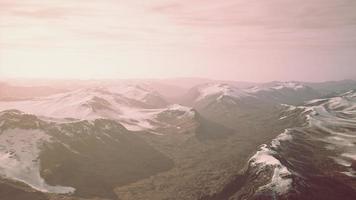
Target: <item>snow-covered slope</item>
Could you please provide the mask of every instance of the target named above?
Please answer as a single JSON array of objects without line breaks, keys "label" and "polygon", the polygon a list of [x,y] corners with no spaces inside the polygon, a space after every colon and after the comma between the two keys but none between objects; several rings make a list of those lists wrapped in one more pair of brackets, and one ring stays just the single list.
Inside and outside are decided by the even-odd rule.
[{"label": "snow-covered slope", "polygon": [[296,91],[305,89],[308,87],[298,82],[273,82],[271,83],[264,84],[256,86],[255,86],[245,89],[246,92],[251,93],[257,93],[263,91],[283,90],[292,90]]},{"label": "snow-covered slope", "polygon": [[0,102],[0,111],[14,109],[46,118],[52,118],[55,120],[66,118],[81,119],[91,120],[100,118],[113,119],[117,120],[127,128],[131,130],[155,129],[154,123],[155,124],[159,123],[156,118],[157,115],[162,112],[176,109],[188,112],[189,108],[184,108],[181,106],[167,106],[164,100],[160,98],[159,94],[139,86],[118,86],[116,87],[105,87],[78,90],[46,97],[23,101],[6,101]]},{"label": "snow-covered slope", "polygon": [[[332,98],[317,99],[310,101],[301,106],[287,106],[280,120],[285,123],[293,122],[296,126],[287,129],[268,144],[263,144],[253,157],[248,162],[248,168],[244,174],[247,178],[245,186],[236,193],[237,199],[250,195],[249,199],[258,199],[262,198],[271,199],[356,199],[354,180],[356,176],[356,136],[355,132],[356,128],[356,92],[352,91]],[[251,195],[250,191],[256,191]]]},{"label": "snow-covered slope", "polygon": [[85,196],[99,196],[112,199],[116,196],[112,192],[115,186],[131,182],[168,169],[172,166],[172,162],[166,157],[149,145],[143,139],[129,131],[117,122],[107,119],[85,120],[64,123],[60,122],[46,121],[35,116],[26,114],[16,110],[0,111],[0,179],[24,183],[34,189],[42,192],[57,193],[73,193]]},{"label": "snow-covered slope", "polygon": [[117,94],[118,94],[132,100],[135,100],[144,104],[145,107],[154,108],[158,108],[163,107],[167,105],[167,103],[161,95],[149,86],[145,84],[119,84],[121,85],[109,86],[108,85],[107,90],[112,93]]},{"label": "snow-covered slope", "polygon": [[213,97],[217,99],[217,100],[221,100],[224,96],[227,96],[235,98],[241,98],[249,96],[249,94],[243,90],[237,88],[227,84],[207,84],[197,88],[199,95],[196,99],[197,102],[206,98]]},{"label": "snow-covered slope", "polygon": [[281,104],[292,104],[296,105],[304,102],[310,100],[320,97],[321,95],[319,92],[307,86],[297,82],[272,82],[270,83],[264,84],[245,89],[249,94],[255,96],[261,100],[273,103]]},{"label": "snow-covered slope", "polygon": [[0,102],[0,110],[17,109],[25,112],[47,117],[60,118],[65,118],[88,119],[100,117],[105,117],[114,116],[120,114],[120,110],[116,110],[115,107],[120,105],[124,106],[128,106],[128,101],[118,96],[114,96],[105,92],[105,91],[100,90],[82,89],[76,91],[54,95],[52,96],[23,101]]},{"label": "snow-covered slope", "polygon": [[44,192],[57,193],[70,193],[74,192],[74,188],[69,187],[57,186],[51,186],[45,183],[45,182],[40,175],[40,168],[39,157],[41,144],[45,142],[50,142],[51,137],[43,132],[39,130],[25,129],[20,129],[16,128],[14,129],[10,129],[3,131],[0,135],[0,176],[25,183],[37,190]]},{"label": "snow-covered slope", "polygon": [[320,96],[318,92],[309,87],[297,82],[270,82],[272,83],[262,84],[247,88],[238,88],[232,85],[227,84],[211,83],[205,84],[192,88],[189,92],[185,98],[185,101],[191,104],[196,104],[200,102],[204,102],[209,101],[209,102],[220,101],[225,98],[229,98],[229,102],[236,101],[251,100],[251,98],[257,99],[261,101],[278,104],[283,103],[296,104],[301,103],[306,100],[310,100]]},{"label": "snow-covered slope", "polygon": [[238,129],[236,122],[240,120],[250,118],[250,120],[255,120],[258,118],[271,118],[270,114],[275,114],[276,109],[280,108],[282,104],[298,105],[306,101],[321,97],[319,93],[311,88],[296,82],[272,82],[272,83],[261,85],[257,85],[251,88],[238,88],[230,84],[209,83],[193,87],[182,99],[183,104],[194,108],[205,117],[231,128]]},{"label": "snow-covered slope", "polygon": [[[164,99],[156,92],[143,84],[139,85],[135,84],[121,84],[117,85],[110,85],[98,87],[81,89],[74,91],[23,101],[0,101],[0,110],[16,109],[28,113],[47,118],[53,118],[57,120],[67,118],[92,120],[100,118],[113,119],[118,121],[127,128],[134,131],[155,129],[160,126],[164,125],[162,118],[158,117],[160,113],[174,110],[177,106],[168,106]],[[279,105],[280,103],[295,104],[317,97],[317,95],[314,91],[307,87],[298,83],[292,82],[282,83],[279,82],[268,85],[245,89],[241,89],[228,84],[211,83],[200,85],[192,89],[187,97],[189,100],[187,105],[192,106],[203,112],[212,114],[219,117],[229,113],[233,116],[237,116],[233,113],[245,114],[244,109],[248,113],[253,109],[258,110],[263,109],[268,105]],[[185,108],[185,110],[190,110],[190,108]]]}]

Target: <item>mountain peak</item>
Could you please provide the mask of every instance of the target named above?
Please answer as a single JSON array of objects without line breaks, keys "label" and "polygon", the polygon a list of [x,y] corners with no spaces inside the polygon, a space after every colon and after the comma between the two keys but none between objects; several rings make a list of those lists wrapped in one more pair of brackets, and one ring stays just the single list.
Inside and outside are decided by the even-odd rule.
[{"label": "mountain peak", "polygon": [[207,97],[218,97],[215,99],[219,100],[223,98],[225,96],[227,96],[235,98],[239,98],[249,96],[249,94],[242,90],[231,85],[223,83],[210,83],[199,87],[198,89],[199,95],[196,101],[199,101],[204,99]]},{"label": "mountain peak", "polygon": [[291,89],[296,91],[299,90],[307,88],[308,87],[298,82],[292,81],[288,81],[290,82],[273,82],[260,85],[256,86],[254,86],[245,90],[246,92],[251,93],[255,93],[263,91],[269,91],[278,90]]},{"label": "mountain peak", "polygon": [[297,90],[305,88],[307,86],[302,85],[301,83],[295,82],[281,82],[279,83],[275,86],[271,88],[276,89],[277,89],[277,90],[286,88],[291,89]]}]

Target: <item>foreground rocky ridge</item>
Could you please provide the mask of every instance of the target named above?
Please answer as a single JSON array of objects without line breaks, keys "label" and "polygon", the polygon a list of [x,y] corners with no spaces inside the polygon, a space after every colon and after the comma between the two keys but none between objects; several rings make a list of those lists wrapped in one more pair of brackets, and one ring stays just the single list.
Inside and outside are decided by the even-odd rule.
[{"label": "foreground rocky ridge", "polygon": [[335,97],[314,100],[309,102],[302,106],[288,106],[280,119],[283,121],[299,121],[300,123],[292,127],[287,129],[268,144],[261,145],[260,150],[247,162],[246,169],[241,173],[221,191],[203,199],[323,199],[356,199],[355,168],[354,164],[356,152],[354,137],[355,139],[356,122],[355,117],[356,95],[356,91],[350,91]]}]

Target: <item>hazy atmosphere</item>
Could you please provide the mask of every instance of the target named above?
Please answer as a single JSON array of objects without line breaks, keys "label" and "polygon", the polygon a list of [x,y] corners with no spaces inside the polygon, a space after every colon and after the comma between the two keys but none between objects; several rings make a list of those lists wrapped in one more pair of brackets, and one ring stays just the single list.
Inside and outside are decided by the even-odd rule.
[{"label": "hazy atmosphere", "polygon": [[356,200],[356,0],[0,0],[0,200]]},{"label": "hazy atmosphere", "polygon": [[102,0],[53,0],[49,1],[37,0],[0,0],[0,77],[55,78],[150,78],[199,77],[248,81],[296,80],[303,81],[320,81],[356,78],[356,0],[275,0],[265,1],[227,0],[223,1],[203,0],[134,0],[130,1]]}]

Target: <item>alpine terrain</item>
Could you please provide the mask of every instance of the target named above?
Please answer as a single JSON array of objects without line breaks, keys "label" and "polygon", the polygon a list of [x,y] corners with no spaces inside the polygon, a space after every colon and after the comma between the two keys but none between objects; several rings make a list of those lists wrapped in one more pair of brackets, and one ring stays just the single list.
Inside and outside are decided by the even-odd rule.
[{"label": "alpine terrain", "polygon": [[14,88],[27,91],[25,95],[11,93],[12,89],[6,89],[0,95],[0,199],[5,200],[118,200],[148,200],[173,199],[182,200],[299,199],[356,199],[356,81],[315,83],[291,82],[247,83],[210,80],[198,81],[189,87],[173,81],[163,80],[133,80],[129,81],[83,82],[75,87],[62,88],[52,85],[26,87],[4,83],[2,88]]}]

